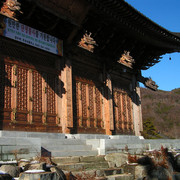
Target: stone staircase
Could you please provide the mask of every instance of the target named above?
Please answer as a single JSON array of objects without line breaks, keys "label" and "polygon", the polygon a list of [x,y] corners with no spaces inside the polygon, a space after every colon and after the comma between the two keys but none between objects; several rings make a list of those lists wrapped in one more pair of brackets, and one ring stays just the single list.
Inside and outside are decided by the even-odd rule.
[{"label": "stone staircase", "polygon": [[58,167],[58,168],[62,169],[65,173],[71,171],[71,172],[77,179],[82,180],[133,180],[134,178],[134,176],[133,175],[129,173],[125,173],[123,169],[121,168],[113,167],[109,168],[109,162],[106,160],[104,155],[100,155],[102,156],[86,156],[66,157],[58,157],[52,158],[52,161],[56,163]]},{"label": "stone staircase", "polygon": [[28,158],[43,155],[43,156],[54,157],[78,156],[93,156],[98,155],[98,150],[96,149],[92,149],[92,145],[87,145],[86,140],[84,139],[73,139],[75,138],[67,139],[67,138],[65,134],[53,133],[49,133],[29,132],[7,131],[0,131],[0,160],[7,160],[16,159],[15,154],[17,154],[17,158]]},{"label": "stone staircase", "polygon": [[88,145],[86,144],[86,140],[76,139],[41,139],[41,152],[42,156],[46,156],[46,154],[52,157],[59,157],[76,156],[88,156],[94,155],[92,156],[98,155],[98,150],[92,150],[92,145]]}]

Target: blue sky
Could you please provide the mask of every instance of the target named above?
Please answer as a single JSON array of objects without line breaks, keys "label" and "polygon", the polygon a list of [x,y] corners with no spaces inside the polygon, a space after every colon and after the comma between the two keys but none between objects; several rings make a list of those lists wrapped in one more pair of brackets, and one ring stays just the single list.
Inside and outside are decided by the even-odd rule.
[{"label": "blue sky", "polygon": [[[180,32],[180,0],[124,0],[127,2],[132,5],[132,6],[143,14],[150,19],[166,29],[172,32]],[[151,77],[159,86],[158,90],[159,89],[167,91],[171,91],[171,90],[176,88],[180,88],[180,53],[171,53],[173,54],[168,54],[164,55],[160,62],[146,71],[142,71],[143,76],[147,77]],[[168,59],[171,57],[171,60]]]}]

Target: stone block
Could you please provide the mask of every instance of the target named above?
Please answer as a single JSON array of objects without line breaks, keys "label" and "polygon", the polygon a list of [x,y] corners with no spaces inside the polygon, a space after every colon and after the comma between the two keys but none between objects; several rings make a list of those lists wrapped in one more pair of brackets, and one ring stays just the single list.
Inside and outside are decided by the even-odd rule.
[{"label": "stone block", "polygon": [[107,180],[134,180],[134,179],[133,175],[129,174],[120,174],[116,175],[106,176]]},{"label": "stone block", "polygon": [[108,154],[105,156],[105,160],[109,162],[114,162],[116,166],[117,167],[121,167],[124,163],[125,165],[128,159],[128,154],[120,153],[111,153],[113,154]]},{"label": "stone block", "polygon": [[110,168],[112,169],[108,169],[104,170],[104,176],[114,175],[121,174],[124,172],[122,168]]},{"label": "stone block", "polygon": [[105,161],[105,156],[103,155],[99,155],[101,156],[81,156],[80,158],[80,162],[98,162]]},{"label": "stone block", "polygon": [[29,164],[25,165],[24,169],[25,171],[28,170],[36,170],[34,169],[39,170],[46,170],[46,163],[42,162],[40,163]]},{"label": "stone block", "polygon": [[36,138],[37,137],[43,139],[65,139],[65,134],[57,133],[49,133],[35,132],[28,132],[27,135],[28,137],[32,137]]},{"label": "stone block", "polygon": [[51,158],[54,163],[58,164],[62,164],[75,163],[79,163],[80,161],[80,157],[78,156],[74,156],[72,157],[56,157],[52,158],[54,157]]},{"label": "stone block", "polygon": [[89,145],[83,145],[85,144],[79,145],[80,144],[76,145],[75,144],[69,145],[70,144],[66,145],[58,145],[55,143],[56,144],[48,145],[42,145],[42,147],[49,150],[50,151],[58,151],[56,150],[61,151],[67,151],[71,150],[76,151],[80,150],[81,151],[87,151],[91,149],[92,147]]},{"label": "stone block", "polygon": [[58,177],[57,173],[53,172],[44,172],[40,173],[36,172],[38,173],[21,173],[19,177],[19,180],[59,180],[59,175]]},{"label": "stone block", "polygon": [[83,179],[86,180],[84,179],[91,180],[95,179],[96,175],[96,171],[94,170],[90,170],[92,171],[87,171],[73,172],[73,175],[78,179]]},{"label": "stone block", "polygon": [[58,166],[57,167],[63,170],[68,171],[82,171],[84,168],[84,163],[78,163],[76,164],[58,164]]},{"label": "stone block", "polygon": [[133,174],[134,175],[134,179],[137,180],[142,178],[146,176],[145,170],[143,166],[137,165],[132,165],[128,164],[124,166],[123,165],[124,172]]},{"label": "stone block", "polygon": [[1,171],[5,172],[13,177],[18,177],[20,173],[20,168],[18,166],[10,165],[2,165],[0,168]]},{"label": "stone block", "polygon": [[40,145],[41,147],[41,139],[39,138],[16,138],[16,145]]},{"label": "stone block", "polygon": [[3,180],[12,180],[14,178],[8,174],[0,174],[0,179]]},{"label": "stone block", "polygon": [[41,139],[42,146],[45,145],[49,145],[50,146],[55,144],[60,145],[83,145],[84,144],[85,145],[86,144],[86,140],[74,139]]},{"label": "stone block", "polygon": [[98,151],[93,150],[79,151],[81,150],[77,151],[72,151],[74,150],[70,151],[71,150],[67,151],[51,151],[51,156],[58,157],[62,157],[77,156],[86,156],[90,155],[94,156],[98,155]]},{"label": "stone block", "polygon": [[109,135],[105,135],[95,134],[76,134],[72,136],[76,139],[109,139]]},{"label": "stone block", "polygon": [[89,169],[96,169],[100,168],[105,169],[109,167],[108,164],[108,162],[98,162],[100,163],[97,162],[95,163],[84,163],[83,168],[84,169],[88,170]]},{"label": "stone block", "polygon": [[109,168],[113,168],[116,167],[116,163],[112,161],[108,161],[108,164]]},{"label": "stone block", "polygon": [[16,139],[11,137],[10,138],[2,137],[0,139],[0,144],[1,146],[6,145],[12,146],[16,146]]},{"label": "stone block", "polygon": [[92,146],[92,150],[97,150],[100,146],[100,139],[87,139],[86,142],[87,145],[91,145]]},{"label": "stone block", "polygon": [[0,131],[0,137],[7,137],[5,138],[11,137],[15,138],[16,137],[24,137],[22,138],[27,137],[27,132],[19,131],[6,131],[2,130],[4,131]]}]

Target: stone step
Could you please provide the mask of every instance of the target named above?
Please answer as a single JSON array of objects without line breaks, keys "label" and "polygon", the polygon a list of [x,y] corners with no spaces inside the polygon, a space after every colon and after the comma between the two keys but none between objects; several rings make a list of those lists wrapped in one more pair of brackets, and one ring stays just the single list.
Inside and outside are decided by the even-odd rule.
[{"label": "stone step", "polygon": [[68,145],[70,144],[66,145],[61,145],[53,144],[52,146],[48,145],[42,145],[43,148],[48,150],[49,151],[70,151],[68,150],[76,151],[80,150],[81,151],[88,151],[92,149],[92,146],[90,145],[78,145],[80,144],[76,145]]},{"label": "stone step", "polygon": [[41,142],[42,146],[45,145],[53,146],[54,145],[86,145],[86,140],[74,139],[41,139]]},{"label": "stone step", "polygon": [[81,156],[65,157],[52,157],[51,159],[54,163],[58,164],[62,164],[77,163],[91,163],[91,162],[95,163],[102,162],[106,162],[105,157],[104,155],[100,155],[96,156]]},{"label": "stone step", "polygon": [[107,169],[100,169],[96,170],[96,176],[99,177],[104,177],[112,175],[120,174],[124,173],[123,169],[121,168],[109,168]]},{"label": "stone step", "polygon": [[[108,166],[108,162],[101,162],[97,163],[98,162],[94,163],[75,163],[63,164],[59,164],[57,165],[58,167],[59,168],[66,171],[83,171],[102,169],[106,169],[110,166]],[[97,173],[101,174],[104,172],[99,172]]]},{"label": "stone step", "polygon": [[3,160],[9,160],[13,159],[13,161],[16,157],[14,156],[17,156],[17,158],[28,158],[37,156],[41,151],[41,140],[38,138],[31,138],[17,137],[19,138],[13,137],[0,137],[0,146],[1,154],[0,159]]},{"label": "stone step", "polygon": [[107,180],[107,178],[105,177],[95,177],[95,180]]},{"label": "stone step", "polygon": [[122,174],[123,170],[122,168],[111,168],[109,169],[95,169],[79,171],[71,171],[74,176],[79,179],[86,179],[91,180],[89,179],[93,180],[91,179],[100,180],[117,180],[115,179],[120,180],[118,179],[123,180],[133,180],[133,175],[129,174],[125,173],[127,174]]},{"label": "stone step", "polygon": [[106,176],[107,180],[134,180],[134,176],[131,174],[118,174],[114,175]]},{"label": "stone step", "polygon": [[96,150],[88,150],[80,151],[82,150],[76,151],[71,150],[67,151],[56,151],[52,150],[54,151],[49,151],[52,157],[61,157],[76,156],[86,156],[90,155],[88,156],[92,155],[94,156],[98,155],[98,151]]},{"label": "stone step", "polygon": [[38,132],[33,132],[17,131],[8,131],[2,130],[4,131],[0,131],[0,137],[12,137],[21,138],[19,137],[26,138],[34,138],[49,139],[65,139],[65,134],[58,133],[54,133]]},{"label": "stone step", "polygon": [[104,170],[104,176],[107,176],[120,174],[124,173],[124,172],[122,168],[111,168]]}]

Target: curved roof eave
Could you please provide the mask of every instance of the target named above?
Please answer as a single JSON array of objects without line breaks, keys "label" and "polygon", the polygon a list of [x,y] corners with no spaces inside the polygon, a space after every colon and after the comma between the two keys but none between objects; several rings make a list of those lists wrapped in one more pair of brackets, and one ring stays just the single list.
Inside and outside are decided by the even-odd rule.
[{"label": "curved roof eave", "polygon": [[[143,38],[143,36],[152,41],[151,43],[155,43],[155,46],[158,46],[163,48],[165,47],[173,50],[171,51],[180,51],[180,37],[177,33],[173,33],[164,28],[151,20],[133,7],[129,4],[123,0],[99,0],[98,2],[94,0],[88,0],[89,2],[98,8],[99,8],[118,22],[118,20],[121,24],[123,23],[130,28],[138,30],[138,32]],[[158,44],[154,42],[158,42],[159,40],[159,44]],[[162,38],[162,43],[161,41]]]}]

